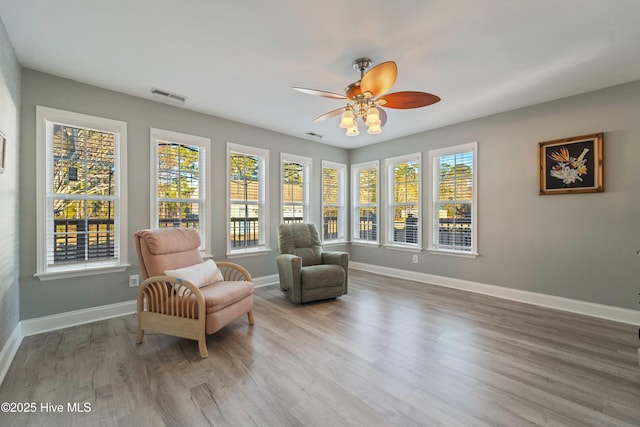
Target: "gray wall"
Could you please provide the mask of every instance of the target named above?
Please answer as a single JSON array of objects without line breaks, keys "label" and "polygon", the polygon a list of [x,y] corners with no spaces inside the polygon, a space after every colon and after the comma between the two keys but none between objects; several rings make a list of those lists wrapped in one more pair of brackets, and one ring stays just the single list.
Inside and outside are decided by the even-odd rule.
[{"label": "gray wall", "polygon": [[[320,218],[320,180],[321,160],[348,163],[348,151],[292,137],[176,107],[129,96],[27,69],[22,69],[23,85],[21,129],[22,137],[20,171],[21,186],[20,253],[20,318],[26,319],[136,299],[136,288],[128,288],[128,274],[139,273],[132,235],[136,230],[149,227],[150,127],[158,128],[212,138],[212,171],[214,184],[208,194],[212,202],[211,239],[213,247],[211,251],[217,261],[226,259],[225,228],[226,143],[230,142],[269,149],[269,221],[271,254],[232,259],[248,268],[254,277],[276,274],[277,239],[274,231],[279,221],[279,197],[280,191],[279,170],[280,152],[313,157],[311,199],[313,220],[318,222]],[[36,104],[44,106],[124,121],[128,123],[128,257],[132,267],[121,273],[42,282],[33,276],[36,270],[35,117]]]},{"label": "gray wall", "polygon": [[8,338],[18,323],[19,319],[19,282],[18,259],[19,248],[18,221],[18,172],[19,114],[20,108],[21,72],[19,64],[5,29],[4,24],[0,19],[0,129],[7,138],[4,173],[0,175],[0,247],[3,253],[0,257],[0,349],[4,346]]},{"label": "gray wall", "polygon": [[[632,309],[636,309],[640,260],[636,253],[640,246],[640,194],[636,188],[640,180],[640,169],[635,165],[640,156],[640,121],[636,118],[640,107],[640,82],[633,83],[501,114],[350,151],[291,137],[214,117],[101,89],[23,68],[22,85],[20,176],[20,318],[26,319],[135,299],[136,290],[127,287],[127,275],[138,272],[132,233],[149,225],[149,128],[154,127],[212,138],[214,187],[209,191],[212,202],[212,252],[217,260],[225,259],[225,150],[227,141],[270,149],[269,211],[271,255],[237,259],[257,277],[276,274],[275,259],[277,251],[275,228],[279,221],[279,160],[281,151],[312,157],[314,161],[312,193],[314,221],[320,220],[320,166],[322,160],[355,163],[404,154],[421,151],[425,163],[429,149],[479,141],[479,259],[467,259],[420,253],[420,264],[411,264],[411,253],[352,245],[350,250],[353,261],[416,271]],[[129,231],[128,252],[132,267],[123,273],[43,282],[35,278],[35,105],[41,105],[126,121],[128,125]],[[537,186],[537,142],[605,131],[605,193],[597,194],[539,196]],[[424,174],[424,199],[429,196],[428,177]],[[15,304],[17,296],[2,299],[3,304]],[[10,228],[2,224],[3,233]]]},{"label": "gray wall", "polygon": [[[640,120],[640,81],[500,114],[354,150],[350,154],[350,162],[355,163],[379,159],[382,166],[386,157],[417,152],[423,152],[424,170],[428,170],[427,157],[430,149],[478,141],[478,246],[481,256],[476,259],[467,259],[422,252],[417,265],[411,263],[411,253],[351,245],[351,256],[354,261],[415,271],[637,310],[640,287],[640,258],[636,252],[640,247]],[[588,134],[604,131],[604,193],[538,196],[538,142]],[[426,173],[423,180],[423,198],[430,197],[430,180]],[[430,236],[426,229],[426,201],[423,206],[423,240]]]}]

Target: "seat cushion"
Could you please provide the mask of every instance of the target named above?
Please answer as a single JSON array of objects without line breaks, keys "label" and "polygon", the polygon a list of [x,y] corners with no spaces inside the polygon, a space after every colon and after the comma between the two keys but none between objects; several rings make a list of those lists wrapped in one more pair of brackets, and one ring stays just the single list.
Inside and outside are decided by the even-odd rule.
[{"label": "seat cushion", "polygon": [[312,289],[344,285],[345,279],[345,271],[341,266],[337,265],[323,264],[325,265],[319,265],[307,266],[302,268],[301,276],[302,288],[305,289]]},{"label": "seat cushion", "polygon": [[241,281],[222,281],[200,288],[205,300],[206,310],[207,315],[218,311],[241,300],[246,297],[253,294],[254,286],[253,282]]}]

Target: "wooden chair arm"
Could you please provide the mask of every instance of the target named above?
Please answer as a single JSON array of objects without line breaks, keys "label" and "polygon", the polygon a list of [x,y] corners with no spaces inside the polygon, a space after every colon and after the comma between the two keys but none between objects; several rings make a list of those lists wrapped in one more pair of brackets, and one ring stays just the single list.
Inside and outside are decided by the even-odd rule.
[{"label": "wooden chair arm", "polygon": [[247,281],[251,282],[252,280],[251,276],[247,269],[240,265],[232,262],[218,261],[216,264],[222,273],[225,281]]},{"label": "wooden chair arm", "polygon": [[189,281],[170,276],[154,276],[149,278],[142,283],[138,292],[137,305],[138,312],[151,312],[170,316],[196,319],[194,318],[204,319],[206,307],[203,294],[198,288]]}]

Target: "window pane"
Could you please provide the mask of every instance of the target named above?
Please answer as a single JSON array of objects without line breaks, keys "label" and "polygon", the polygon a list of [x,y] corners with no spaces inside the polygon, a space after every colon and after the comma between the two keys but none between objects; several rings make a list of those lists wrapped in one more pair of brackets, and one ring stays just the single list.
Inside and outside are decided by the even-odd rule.
[{"label": "window pane", "polygon": [[472,213],[471,204],[467,203],[456,203],[452,204],[439,204],[438,207],[437,232],[439,245],[449,247],[455,249],[470,250],[472,243]]},{"label": "window pane", "polygon": [[419,196],[419,186],[418,182],[419,170],[417,162],[407,162],[398,164],[394,168],[394,202],[399,203],[417,203]]},{"label": "window pane", "polygon": [[229,186],[230,210],[229,236],[231,249],[238,249],[254,247],[261,245],[261,218],[263,214],[261,204],[262,198],[260,180],[262,175],[261,166],[263,160],[258,156],[236,153],[231,153],[229,157]]},{"label": "window pane", "polygon": [[376,208],[359,208],[359,219],[358,223],[359,231],[359,238],[363,240],[373,241],[377,241],[377,221]]},{"label": "window pane", "polygon": [[[57,124],[53,124],[52,140],[53,158],[53,194],[114,196],[115,192],[114,170],[115,166],[115,137],[113,133]],[[61,263],[80,262],[113,258],[115,254],[114,222],[116,200],[79,200],[56,198],[52,200],[53,224],[53,259],[49,258],[48,265]]]},{"label": "window pane", "polygon": [[283,204],[283,223],[296,223],[303,222],[303,215],[304,207],[301,205]]},{"label": "window pane", "polygon": [[337,169],[327,168],[323,168],[323,203],[328,204],[337,205],[339,202],[339,172]]},{"label": "window pane", "polygon": [[334,239],[338,239],[338,207],[323,207],[323,231],[325,240]]},{"label": "window pane", "polygon": [[260,161],[259,157],[237,154],[232,154],[230,158],[230,179],[230,196],[231,200],[259,201],[260,197],[260,188],[259,184],[260,170]]},{"label": "window pane", "polygon": [[409,205],[407,206],[395,206],[393,210],[394,215],[393,234],[393,242],[412,243],[418,243],[418,227],[419,223],[418,212],[418,205]]},{"label": "window pane", "polygon": [[259,206],[246,204],[233,203],[230,207],[230,232],[231,248],[244,248],[257,246],[260,242],[260,217],[261,211]]},{"label": "window pane", "polygon": [[299,163],[284,161],[283,164],[283,202],[292,202],[303,203],[304,199],[303,175],[303,165]]},{"label": "window pane", "polygon": [[115,255],[114,214],[115,203],[111,201],[96,200],[76,201],[53,199],[54,209],[54,263],[79,262],[111,258]]},{"label": "window pane", "polygon": [[[200,221],[204,202],[201,199],[201,174],[202,147],[198,145],[192,145],[161,140],[157,140],[156,146],[157,154],[157,191],[158,227],[169,227],[192,228],[200,230],[202,225]],[[200,236],[204,242],[204,236]]]},{"label": "window pane", "polygon": [[359,177],[360,191],[359,196],[359,200],[360,204],[375,204],[377,201],[377,173],[376,169],[366,169],[361,171],[360,172]]},{"label": "window pane", "polygon": [[55,124],[53,128],[53,192],[60,194],[93,194],[114,195],[113,179],[115,147],[115,137],[113,133],[104,132]]},{"label": "window pane", "polygon": [[440,200],[471,200],[473,192],[473,152],[465,152],[441,157],[439,162],[440,172]]}]

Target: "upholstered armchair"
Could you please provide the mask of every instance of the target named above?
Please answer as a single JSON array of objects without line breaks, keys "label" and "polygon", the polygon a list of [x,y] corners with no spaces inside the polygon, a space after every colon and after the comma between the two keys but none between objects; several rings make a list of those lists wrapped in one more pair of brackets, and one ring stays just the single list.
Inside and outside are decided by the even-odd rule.
[{"label": "upholstered armchair", "polygon": [[280,254],[277,259],[281,290],[292,303],[303,303],[320,300],[335,298],[347,293],[349,253],[345,252],[331,251],[323,251],[317,229],[313,224],[295,223],[291,224],[281,224],[278,228],[278,240]]},{"label": "upholstered armchair", "polygon": [[137,314],[138,322],[137,343],[142,343],[145,329],[176,336],[197,340],[201,357],[207,358],[206,334],[212,334],[247,313],[249,324],[253,325],[253,296],[254,284],[248,271],[240,265],[228,262],[215,263],[211,260],[203,262],[200,252],[200,236],[196,230],[179,228],[144,229],[135,233],[135,243],[141,272],[144,280],[139,289],[137,301]]}]

